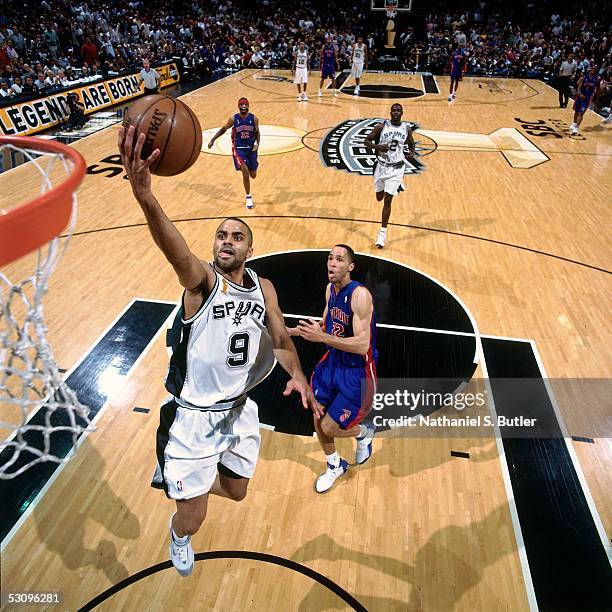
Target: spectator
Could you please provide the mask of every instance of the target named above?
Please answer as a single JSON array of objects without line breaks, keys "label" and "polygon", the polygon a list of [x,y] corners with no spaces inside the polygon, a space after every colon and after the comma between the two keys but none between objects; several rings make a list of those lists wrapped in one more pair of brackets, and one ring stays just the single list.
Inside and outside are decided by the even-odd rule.
[{"label": "spectator", "polygon": [[39,72],[37,76],[37,78],[34,82],[34,84],[35,90],[41,92],[45,90],[48,86],[46,82],[45,81],[45,77],[43,73]]},{"label": "spectator", "polygon": [[3,80],[1,81],[0,82],[0,98],[7,98],[15,94],[9,89],[7,81]]},{"label": "spectator", "polygon": [[23,92],[22,81],[21,77],[17,76],[16,78],[15,76],[13,83],[10,88],[13,93],[14,96],[20,96]]},{"label": "spectator", "polygon": [[91,64],[97,60],[98,54],[98,50],[95,44],[92,42],[90,37],[86,37],[84,43],[81,48],[81,57],[84,63]]}]

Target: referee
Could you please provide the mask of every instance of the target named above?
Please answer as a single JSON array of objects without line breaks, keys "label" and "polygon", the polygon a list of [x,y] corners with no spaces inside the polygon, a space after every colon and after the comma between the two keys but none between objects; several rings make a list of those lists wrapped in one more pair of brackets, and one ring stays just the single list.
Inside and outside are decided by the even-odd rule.
[{"label": "referee", "polygon": [[150,61],[147,59],[143,59],[143,69],[140,71],[139,76],[141,81],[144,85],[144,95],[150,95],[157,94],[159,88],[160,76],[158,72],[150,67]]},{"label": "referee", "polygon": [[560,67],[558,78],[559,98],[559,104],[560,108],[566,108],[568,103],[570,91],[570,85],[576,73],[577,65],[574,59],[574,55],[570,53],[565,61],[563,61]]}]

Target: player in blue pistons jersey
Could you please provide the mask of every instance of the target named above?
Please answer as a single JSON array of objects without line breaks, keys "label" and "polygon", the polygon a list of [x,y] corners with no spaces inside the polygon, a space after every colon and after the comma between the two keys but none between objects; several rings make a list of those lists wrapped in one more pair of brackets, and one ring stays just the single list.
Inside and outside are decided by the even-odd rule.
[{"label": "player in blue pistons jersey", "polygon": [[350,274],[355,267],[355,253],[349,245],[337,244],[330,250],[327,264],[329,284],[326,291],[326,305],[321,322],[301,320],[296,328],[288,329],[290,336],[300,336],[308,341],[327,344],[328,349],[316,367],[311,378],[311,387],[316,400],[325,413],[322,419],[315,414],[314,422],[317,435],[327,460],[327,471],[316,479],[315,490],[321,494],[330,489],[336,480],[348,471],[348,463],[337,454],[334,441],[336,437],[352,437],[357,439],[355,463],[364,464],[372,454],[372,441],[375,432],[373,424],[363,422],[371,410],[377,381],[376,319],[371,294],[364,285],[351,279]]},{"label": "player in blue pistons jersey", "polygon": [[577,135],[579,131],[579,127],[582,121],[584,114],[588,109],[592,100],[596,95],[599,89],[600,84],[600,80],[597,74],[597,66],[593,63],[589,68],[588,73],[580,77],[577,84],[577,91],[574,103],[574,120],[569,130],[570,135]]},{"label": "player in blue pistons jersey", "polygon": [[250,188],[250,179],[255,179],[257,175],[258,163],[258,156],[257,152],[260,144],[259,122],[256,116],[249,112],[249,100],[243,97],[238,101],[239,112],[230,117],[225,125],[221,127],[209,142],[208,149],[212,148],[214,142],[228,130],[232,128],[232,155],[236,171],[242,171],[244,188],[246,193],[246,208],[251,209],[255,207]]},{"label": "player in blue pistons jersey", "polygon": [[320,62],[321,70],[321,76],[318,96],[322,97],[322,90],[324,82],[327,78],[331,79],[332,83],[333,96],[337,96],[335,75],[339,70],[339,66],[336,48],[330,35],[326,35],[324,44],[321,50]]},{"label": "player in blue pistons jersey", "polygon": [[448,99],[448,101],[455,99],[458,88],[459,81],[461,81],[466,67],[466,53],[461,47],[457,46],[453,51],[451,55],[450,78],[450,89]]}]

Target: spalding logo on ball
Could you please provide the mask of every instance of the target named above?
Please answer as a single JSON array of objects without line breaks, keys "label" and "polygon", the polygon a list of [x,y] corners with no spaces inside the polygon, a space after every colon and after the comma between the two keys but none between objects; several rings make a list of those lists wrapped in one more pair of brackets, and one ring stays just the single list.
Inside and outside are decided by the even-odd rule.
[{"label": "spalding logo on ball", "polygon": [[141,98],[130,107],[122,123],[126,129],[133,125],[135,127],[134,146],[139,133],[145,133],[145,138],[141,155],[142,159],[147,159],[156,148],[161,152],[158,159],[154,161],[150,168],[151,173],[160,176],[173,176],[184,172],[194,164],[200,152],[202,144],[202,131],[197,117],[187,105],[174,97],[162,95],[152,95]]}]

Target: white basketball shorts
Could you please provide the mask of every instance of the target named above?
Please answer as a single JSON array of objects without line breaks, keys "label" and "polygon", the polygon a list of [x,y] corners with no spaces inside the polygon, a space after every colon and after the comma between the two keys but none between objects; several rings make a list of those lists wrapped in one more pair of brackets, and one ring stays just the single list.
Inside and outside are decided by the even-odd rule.
[{"label": "white basketball shorts", "polygon": [[374,179],[375,191],[378,193],[383,191],[391,195],[397,195],[404,187],[403,178],[404,180],[404,164],[399,168],[388,166],[378,163],[374,172]]},{"label": "white basketball shorts", "polygon": [[351,76],[354,78],[361,78],[364,68],[364,64],[362,63],[353,63],[352,65],[351,72]]},{"label": "white basketball shorts", "polygon": [[211,489],[216,477],[219,463],[238,475],[247,478],[253,477],[258,457],[260,441],[257,403],[248,398],[242,406],[223,411],[199,410],[181,407],[172,399],[161,407],[160,424],[157,433],[157,460],[163,478],[162,485],[170,499],[187,499],[207,493]]},{"label": "white basketball shorts", "polygon": [[308,69],[306,68],[297,68],[295,72],[294,83],[295,84],[306,84],[308,81]]}]

